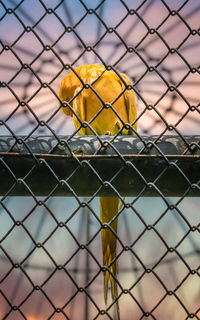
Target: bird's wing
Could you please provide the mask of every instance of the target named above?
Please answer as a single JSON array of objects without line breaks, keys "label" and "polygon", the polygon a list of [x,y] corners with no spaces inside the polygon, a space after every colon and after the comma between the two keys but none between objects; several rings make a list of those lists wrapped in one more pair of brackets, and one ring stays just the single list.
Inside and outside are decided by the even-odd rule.
[{"label": "bird's wing", "polygon": [[[137,113],[136,106],[135,95],[133,89],[130,90],[126,89],[124,93],[125,104],[128,116],[128,123],[132,124],[137,118]],[[130,80],[126,75],[122,73],[121,76],[126,83],[126,84],[130,85],[132,84]],[[137,129],[137,123],[135,122],[133,126],[136,131]],[[133,130],[129,130],[129,134],[135,134]],[[122,86],[124,89],[124,85],[122,82]],[[123,129],[122,134],[124,134],[124,130]],[[127,134],[126,132],[125,134]]]},{"label": "bird's wing", "polygon": [[83,127],[82,124],[86,119],[86,101],[83,92],[80,92],[81,88],[79,87],[77,87],[74,93],[74,96],[78,95],[77,96],[73,101],[73,109],[75,113],[74,115],[73,113],[73,118],[76,130],[80,129],[78,132],[79,135],[86,135],[86,128]]}]

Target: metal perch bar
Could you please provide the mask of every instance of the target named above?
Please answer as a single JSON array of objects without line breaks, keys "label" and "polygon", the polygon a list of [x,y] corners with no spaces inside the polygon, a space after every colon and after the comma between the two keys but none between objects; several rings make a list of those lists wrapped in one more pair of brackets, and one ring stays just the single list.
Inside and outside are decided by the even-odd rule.
[{"label": "metal perch bar", "polygon": [[114,138],[110,136],[76,136],[72,138],[68,136],[37,136],[28,138],[21,136],[10,137],[0,136],[0,179],[4,182],[0,184],[0,194],[12,196],[28,196],[33,194],[37,196],[46,196],[50,194],[54,196],[93,196],[96,192],[96,196],[112,196],[118,194],[122,196],[136,196],[140,194],[145,197],[150,196],[180,196],[184,194],[190,197],[200,195],[200,188],[199,184],[200,178],[200,136],[165,136],[161,137],[153,136],[119,136]]}]

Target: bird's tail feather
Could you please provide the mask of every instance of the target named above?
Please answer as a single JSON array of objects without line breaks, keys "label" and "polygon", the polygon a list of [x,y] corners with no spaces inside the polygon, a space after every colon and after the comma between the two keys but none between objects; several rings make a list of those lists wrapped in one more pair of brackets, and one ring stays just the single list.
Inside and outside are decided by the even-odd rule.
[{"label": "bird's tail feather", "polygon": [[109,271],[104,271],[104,296],[105,302],[107,305],[108,291],[108,285],[110,281],[112,301],[116,300],[115,306],[116,306],[117,318],[120,319],[119,312],[119,306],[117,298],[118,294],[117,284],[116,280],[118,269],[116,258],[116,245],[117,241],[116,237],[117,229],[117,217],[111,224],[110,221],[117,215],[119,208],[119,199],[116,197],[100,197],[100,202],[101,220],[102,224],[107,223],[110,225],[106,228],[103,228],[101,232],[102,239],[103,261],[103,265],[109,268]]}]

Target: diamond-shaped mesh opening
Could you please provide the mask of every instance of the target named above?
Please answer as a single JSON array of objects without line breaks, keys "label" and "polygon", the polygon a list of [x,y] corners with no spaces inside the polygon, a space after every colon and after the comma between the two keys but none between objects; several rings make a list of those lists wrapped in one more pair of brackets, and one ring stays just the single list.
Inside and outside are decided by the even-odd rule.
[{"label": "diamond-shaped mesh opening", "polygon": [[[26,0],[2,0],[0,6],[0,224],[0,318],[13,320],[68,319],[107,319],[124,320],[145,318],[160,320],[200,319],[199,276],[199,244],[200,146],[199,41],[200,32],[199,23],[200,4],[194,0],[183,1],[81,0],[62,1]],[[105,286],[108,277],[108,294]]]}]

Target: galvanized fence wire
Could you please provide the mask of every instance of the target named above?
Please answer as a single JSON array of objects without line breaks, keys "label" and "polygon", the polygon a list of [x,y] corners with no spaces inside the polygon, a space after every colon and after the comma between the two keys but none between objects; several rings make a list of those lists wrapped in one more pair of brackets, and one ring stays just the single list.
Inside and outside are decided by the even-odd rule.
[{"label": "galvanized fence wire", "polygon": [[[117,260],[119,264],[119,274],[116,280],[119,290],[117,299],[120,305],[122,319],[152,319],[200,319],[199,286],[199,243],[200,221],[199,216],[200,172],[199,168],[200,142],[199,130],[200,118],[199,80],[200,66],[199,61],[200,33],[199,20],[200,4],[193,0],[179,1],[173,4],[163,0],[125,1],[96,1],[76,0],[50,2],[38,0],[31,4],[27,1],[0,0],[0,68],[1,110],[0,131],[1,223],[0,236],[1,260],[0,315],[1,319],[116,319],[112,300],[105,306],[103,300],[103,273],[106,267],[102,265],[100,234],[103,228],[109,228],[117,238]],[[73,108],[73,103],[83,90],[91,90],[102,104],[95,116],[84,122]],[[100,80],[105,71],[114,71],[123,84],[122,90],[112,103],[103,100],[100,93],[95,89],[95,83]],[[128,91],[135,91],[137,108],[137,119],[130,124],[125,123],[115,109],[115,102]],[[113,110],[121,125],[115,135],[99,135],[93,127],[94,120],[107,110]],[[97,199],[100,195],[118,197],[122,203],[118,213],[108,224],[101,224],[99,213],[99,204]],[[80,81],[82,87],[71,100],[62,102],[58,95],[60,82],[69,72],[73,72]],[[96,63],[106,68],[92,83],[85,83],[76,70],[77,66]],[[80,125],[75,129],[69,119],[62,112],[61,107],[71,110]],[[91,136],[76,136],[80,129],[90,130]],[[121,72],[126,73],[132,81],[131,86],[122,79]],[[118,234],[112,229],[111,224],[118,217]],[[129,129],[133,136],[121,136],[123,129]],[[133,126],[137,122],[138,130]]]}]

